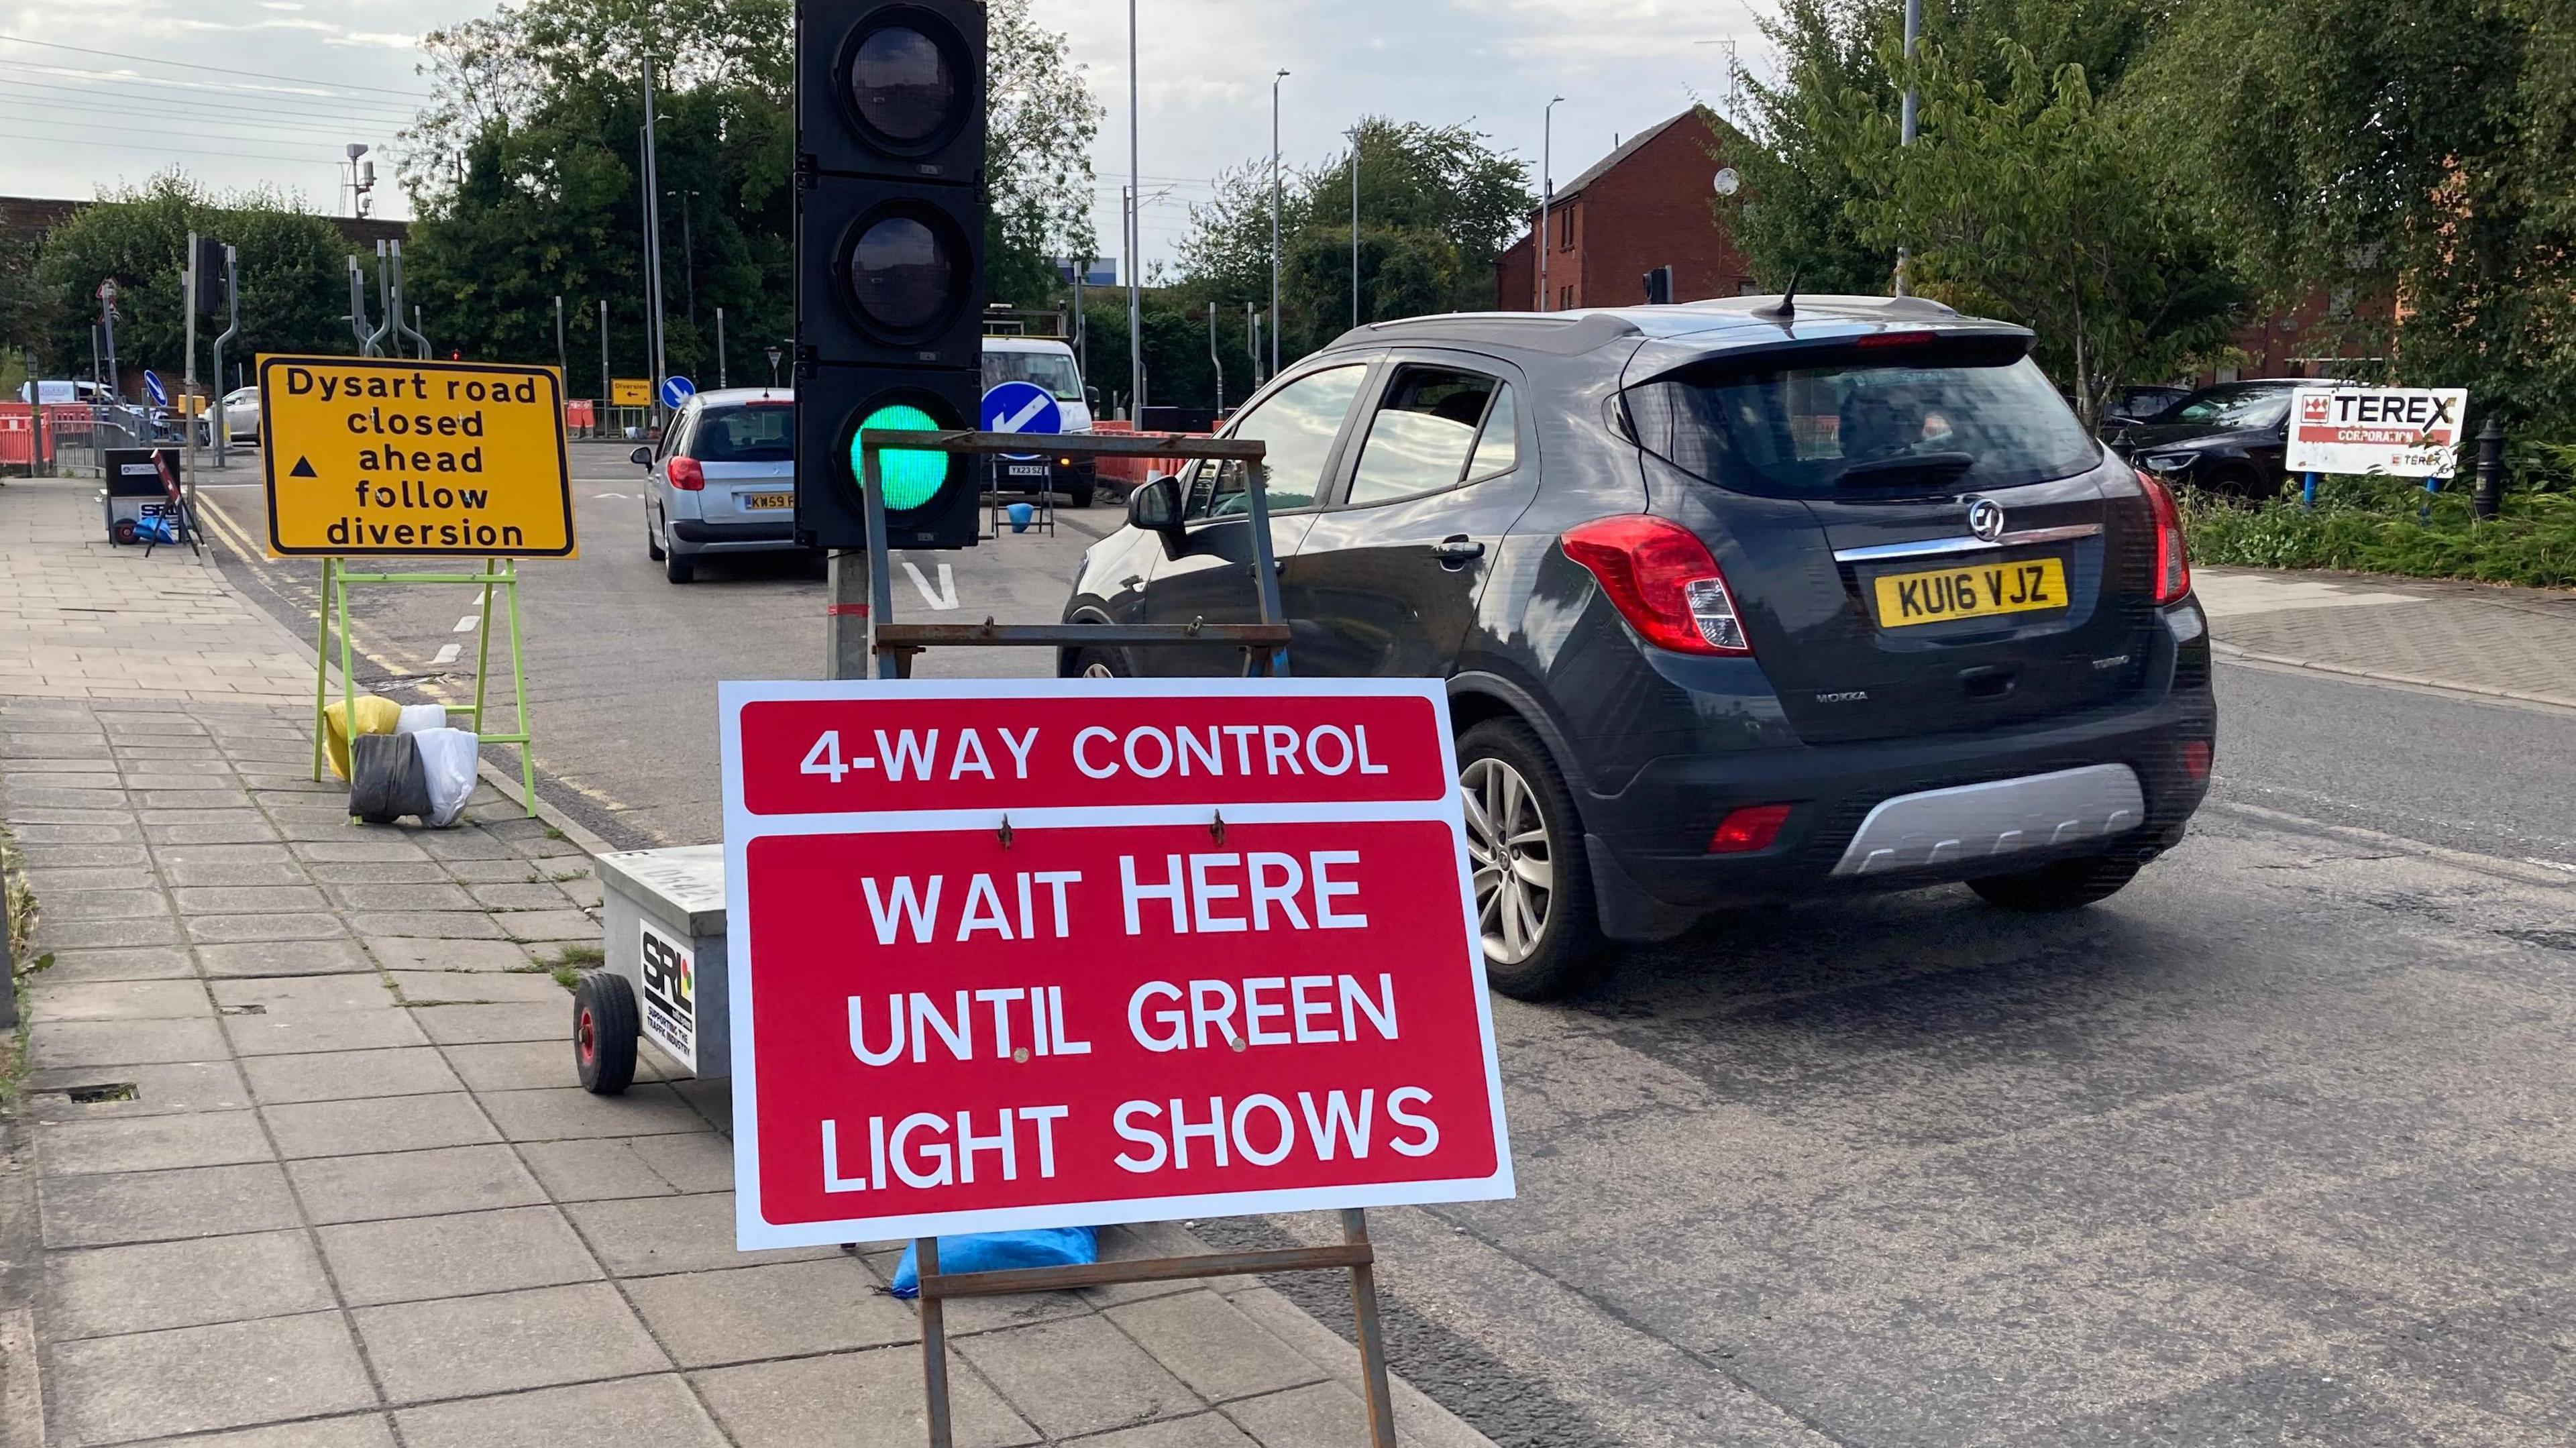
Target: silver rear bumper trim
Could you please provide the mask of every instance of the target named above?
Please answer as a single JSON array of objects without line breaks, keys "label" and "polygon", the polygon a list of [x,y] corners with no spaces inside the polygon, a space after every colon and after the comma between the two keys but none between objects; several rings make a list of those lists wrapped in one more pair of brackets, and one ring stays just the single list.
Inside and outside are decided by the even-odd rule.
[{"label": "silver rear bumper trim", "polygon": [[1879,803],[1867,815],[1832,873],[1840,877],[1960,862],[2121,834],[2144,823],[2144,800],[2135,772],[2126,764],[2106,764],[1897,796]]},{"label": "silver rear bumper trim", "polygon": [[2098,522],[2009,532],[1990,540],[1967,535],[1840,549],[1832,555],[1838,563],[1868,562],[1996,550],[2040,544],[2070,541],[2099,535],[2102,530]]}]

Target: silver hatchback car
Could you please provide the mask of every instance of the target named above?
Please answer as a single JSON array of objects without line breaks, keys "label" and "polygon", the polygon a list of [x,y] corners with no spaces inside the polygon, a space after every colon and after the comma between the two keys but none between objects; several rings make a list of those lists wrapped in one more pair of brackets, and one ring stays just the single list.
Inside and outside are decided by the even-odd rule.
[{"label": "silver hatchback car", "polygon": [[632,460],[649,470],[645,499],[648,556],[662,565],[673,584],[692,581],[697,559],[708,554],[792,551],[795,492],[793,395],[790,390],[745,388],[696,394],[674,417],[657,446],[636,448]]}]

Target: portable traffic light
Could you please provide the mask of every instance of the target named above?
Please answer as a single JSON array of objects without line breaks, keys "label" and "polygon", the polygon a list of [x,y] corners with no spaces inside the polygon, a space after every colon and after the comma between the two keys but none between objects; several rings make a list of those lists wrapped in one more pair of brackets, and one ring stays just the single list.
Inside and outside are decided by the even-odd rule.
[{"label": "portable traffic light", "polygon": [[[795,366],[798,468],[796,530],[806,546],[857,548],[866,542],[857,434],[863,429],[973,428],[980,417],[986,113],[986,18],[980,0],[798,0],[796,15]],[[970,548],[979,535],[977,470],[968,456],[895,450],[879,455],[889,546],[905,548]]]}]

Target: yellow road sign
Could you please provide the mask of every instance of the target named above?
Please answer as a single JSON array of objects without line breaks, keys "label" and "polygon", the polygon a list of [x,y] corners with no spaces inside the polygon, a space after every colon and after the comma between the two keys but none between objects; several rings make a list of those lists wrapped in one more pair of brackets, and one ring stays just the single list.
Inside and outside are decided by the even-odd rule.
[{"label": "yellow road sign", "polygon": [[653,404],[651,379],[633,378],[614,378],[611,382],[610,404],[616,406],[649,406]]},{"label": "yellow road sign", "polygon": [[261,428],[272,556],[576,556],[560,381],[551,367],[347,357],[264,355],[259,358]]}]

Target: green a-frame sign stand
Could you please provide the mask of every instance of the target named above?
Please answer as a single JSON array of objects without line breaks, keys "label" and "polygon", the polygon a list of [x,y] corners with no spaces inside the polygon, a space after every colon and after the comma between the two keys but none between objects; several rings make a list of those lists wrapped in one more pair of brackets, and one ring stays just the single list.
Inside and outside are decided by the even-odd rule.
[{"label": "green a-frame sign stand", "polygon": [[[448,715],[470,715],[480,744],[515,744],[519,749],[523,802],[528,817],[537,817],[537,805],[515,559],[485,559],[482,572],[351,573],[341,558],[325,557],[317,654],[313,779],[322,780],[325,763],[327,687],[335,615],[340,646],[340,671],[343,684],[344,719],[353,727],[355,696],[353,649],[348,621],[348,587],[353,584],[479,584],[481,595],[477,663],[472,705],[443,704]],[[497,589],[504,598],[508,622],[515,733],[488,732],[488,688],[494,594]]]}]

